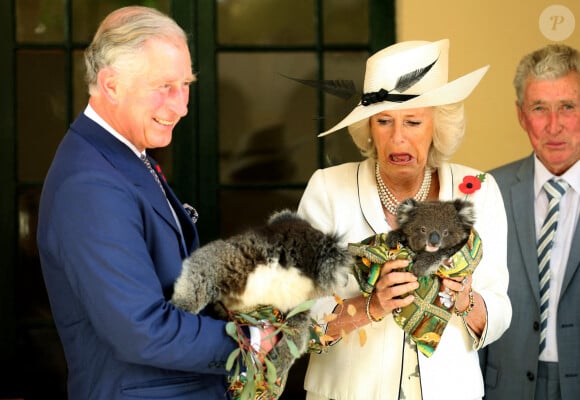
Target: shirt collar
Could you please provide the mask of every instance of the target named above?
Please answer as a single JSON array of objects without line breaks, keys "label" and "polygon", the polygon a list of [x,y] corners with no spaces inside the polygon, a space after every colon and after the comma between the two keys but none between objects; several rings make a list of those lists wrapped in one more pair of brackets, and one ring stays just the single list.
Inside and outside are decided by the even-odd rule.
[{"label": "shirt collar", "polygon": [[[542,163],[535,155],[534,160],[535,175],[534,173],[534,190],[536,199],[542,191],[543,185],[549,180],[555,177]],[[580,193],[580,160],[579,160],[563,174],[557,177],[565,180],[575,192]]]},{"label": "shirt collar", "polygon": [[141,153],[131,142],[113,128],[94,110],[90,104],[88,104],[84,111],[84,113],[87,117],[95,122],[103,128],[117,139],[123,143],[128,147],[139,157],[143,154],[145,156],[145,151]]}]

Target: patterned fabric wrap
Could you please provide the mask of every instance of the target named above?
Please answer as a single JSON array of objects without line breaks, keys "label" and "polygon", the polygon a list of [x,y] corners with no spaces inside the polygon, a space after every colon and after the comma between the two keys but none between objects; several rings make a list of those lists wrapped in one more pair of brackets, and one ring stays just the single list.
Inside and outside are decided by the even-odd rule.
[{"label": "patterned fabric wrap", "polygon": [[[453,313],[443,305],[438,294],[444,289],[441,283],[441,278],[452,277],[463,277],[472,274],[482,258],[483,253],[481,239],[473,228],[466,244],[446,262],[440,266],[436,274],[417,278],[420,286],[412,293],[416,299],[409,305],[399,310],[393,311],[394,320],[406,332],[411,335],[418,348],[425,356],[430,357],[436,349],[445,328]],[[387,233],[380,233],[367,238],[359,243],[349,243],[348,248],[349,252],[357,258],[353,270],[363,296],[368,296],[374,289],[379,276],[382,265],[389,260],[400,259],[413,259],[414,254],[410,249],[402,247],[395,249],[389,249],[386,244]],[[412,261],[407,270],[412,272]]]}]

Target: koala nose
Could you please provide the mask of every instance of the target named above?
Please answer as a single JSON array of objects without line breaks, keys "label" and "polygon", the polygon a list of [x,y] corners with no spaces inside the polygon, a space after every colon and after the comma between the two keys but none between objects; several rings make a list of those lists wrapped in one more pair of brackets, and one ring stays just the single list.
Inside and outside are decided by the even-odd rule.
[{"label": "koala nose", "polygon": [[433,232],[429,234],[429,243],[432,245],[437,245],[439,244],[441,239],[440,235],[436,232]]}]

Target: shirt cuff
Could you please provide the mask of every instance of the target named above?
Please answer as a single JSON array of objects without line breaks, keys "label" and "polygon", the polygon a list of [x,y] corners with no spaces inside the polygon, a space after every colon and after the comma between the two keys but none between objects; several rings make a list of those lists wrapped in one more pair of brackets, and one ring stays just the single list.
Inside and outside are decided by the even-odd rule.
[{"label": "shirt cuff", "polygon": [[250,333],[250,343],[253,349],[257,352],[259,352],[261,347],[261,337],[259,328],[255,326],[251,326],[249,327]]}]

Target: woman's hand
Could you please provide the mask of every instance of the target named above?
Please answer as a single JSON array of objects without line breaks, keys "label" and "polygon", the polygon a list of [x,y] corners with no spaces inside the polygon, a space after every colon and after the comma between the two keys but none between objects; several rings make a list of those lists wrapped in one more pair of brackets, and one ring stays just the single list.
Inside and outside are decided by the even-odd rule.
[{"label": "woman's hand", "polygon": [[446,278],[442,280],[443,285],[446,291],[450,291],[454,300],[454,306],[453,310],[464,319],[467,324],[476,335],[480,338],[485,327],[487,319],[487,312],[484,300],[479,293],[473,291],[472,284],[472,276],[470,275],[464,278]]},{"label": "woman's hand", "polygon": [[277,328],[272,325],[266,322],[259,331],[259,349],[255,349],[260,351],[265,354],[271,351],[280,339],[280,334],[275,335]]},{"label": "woman's hand", "polygon": [[[375,291],[371,294],[369,307],[367,312],[366,303],[369,298],[361,295],[347,299],[337,306],[333,313],[337,317],[328,323],[326,334],[332,337],[336,340],[341,336],[370,323],[372,318],[377,321],[381,319],[395,309],[412,303],[414,296],[408,295],[403,298],[398,298],[416,289],[419,285],[414,274],[400,270],[409,266],[409,260],[393,260],[382,264],[380,277],[375,285]],[[353,309],[357,312],[348,312]]]},{"label": "woman's hand", "polygon": [[470,303],[469,292],[471,290],[472,276],[468,275],[470,276],[462,277],[444,278],[442,281],[443,285],[446,289],[446,292],[451,292],[451,300],[454,305],[454,310],[462,311],[467,309]]},{"label": "woman's hand", "polygon": [[409,260],[394,260],[385,263],[382,268],[380,277],[376,284],[369,310],[372,316],[376,318],[381,318],[398,308],[402,308],[412,303],[415,297],[410,293],[418,288],[419,284],[416,277],[413,273],[399,270],[406,268],[409,264]]}]

